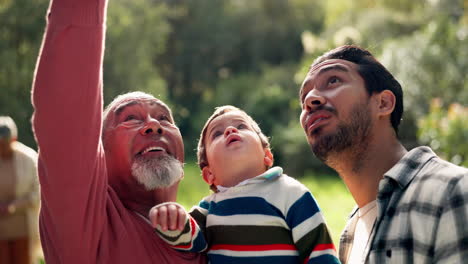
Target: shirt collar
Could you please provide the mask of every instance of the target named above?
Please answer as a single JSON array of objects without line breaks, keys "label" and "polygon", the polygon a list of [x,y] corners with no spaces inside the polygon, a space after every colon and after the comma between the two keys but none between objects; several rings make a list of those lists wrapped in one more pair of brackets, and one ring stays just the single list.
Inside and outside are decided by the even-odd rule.
[{"label": "shirt collar", "polygon": [[405,188],[412,180],[415,176],[430,159],[431,159],[437,156],[429,147],[422,146],[413,149],[404,155],[397,164],[396,164],[388,171],[384,175],[384,177],[392,179],[398,184],[400,188]]},{"label": "shirt collar", "polygon": [[271,168],[265,172],[253,178],[248,179],[241,182],[234,186],[230,187],[225,187],[218,185],[216,187],[220,193],[226,191],[231,188],[259,182],[263,181],[272,180],[278,177],[283,174],[283,169],[280,167],[274,167],[272,168]]}]

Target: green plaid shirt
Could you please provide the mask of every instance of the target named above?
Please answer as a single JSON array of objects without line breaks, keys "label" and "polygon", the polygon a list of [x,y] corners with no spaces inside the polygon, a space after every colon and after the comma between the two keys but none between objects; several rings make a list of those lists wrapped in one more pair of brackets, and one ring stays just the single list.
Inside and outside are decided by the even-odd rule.
[{"label": "green plaid shirt", "polygon": [[[371,241],[363,254],[366,263],[468,263],[468,170],[445,161],[436,156],[429,147],[418,147],[409,152],[392,168],[385,174],[379,185],[379,191],[377,199],[378,214],[371,237]],[[345,264],[352,247],[354,235],[354,228],[357,221],[357,207],[352,213],[340,240],[340,260]]]}]

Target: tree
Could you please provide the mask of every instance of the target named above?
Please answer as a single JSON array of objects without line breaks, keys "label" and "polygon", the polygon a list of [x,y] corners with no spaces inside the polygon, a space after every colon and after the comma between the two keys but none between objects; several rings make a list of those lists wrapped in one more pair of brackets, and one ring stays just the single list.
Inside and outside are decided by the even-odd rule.
[{"label": "tree", "polygon": [[165,19],[168,11],[165,5],[148,0],[134,0],[130,1],[122,0],[114,0],[109,2],[107,25],[106,53],[104,59],[104,93],[106,104],[116,96],[126,92],[138,90],[147,92],[153,94],[163,100],[168,99],[166,85],[153,62],[153,58],[163,53],[166,49],[165,45],[170,29]]},{"label": "tree", "polygon": [[220,102],[213,101],[216,87],[221,80],[248,72],[252,74],[261,74],[263,65],[278,65],[300,60],[302,53],[301,34],[306,28],[317,30],[321,28],[323,16],[319,5],[310,1],[300,0],[288,1],[284,0],[276,1],[263,0],[259,1],[242,1],[234,0],[228,1],[208,0],[172,1],[166,1],[170,11],[170,15],[168,19],[172,29],[166,44],[167,50],[162,54],[154,58],[154,63],[166,82],[168,91],[168,97],[175,105],[175,111],[181,130],[184,134],[189,151],[194,148],[199,129],[198,125],[192,121]]},{"label": "tree", "polygon": [[44,15],[46,12],[48,1],[40,0],[5,0],[0,2],[0,60],[1,64],[0,71],[0,88],[1,92],[0,101],[0,115],[9,115],[14,119],[18,127],[18,132],[19,140],[32,147],[36,146],[33,135],[30,121],[32,113],[31,96],[30,92],[33,78],[33,73],[42,37],[43,30],[45,25]]},{"label": "tree", "polygon": [[458,165],[468,167],[468,108],[456,103],[450,104],[447,111],[442,107],[441,100],[436,98],[431,101],[430,112],[418,121],[418,136],[422,143],[430,145],[434,151],[435,151],[444,158]]}]

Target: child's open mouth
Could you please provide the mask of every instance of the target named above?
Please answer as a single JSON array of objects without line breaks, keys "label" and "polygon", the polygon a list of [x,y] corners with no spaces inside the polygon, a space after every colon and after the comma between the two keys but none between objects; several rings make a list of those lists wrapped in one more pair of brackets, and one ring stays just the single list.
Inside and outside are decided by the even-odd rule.
[{"label": "child's open mouth", "polygon": [[233,134],[235,135],[229,135],[226,141],[227,143],[225,144],[229,146],[231,143],[240,142],[241,140],[241,138],[237,135]]}]

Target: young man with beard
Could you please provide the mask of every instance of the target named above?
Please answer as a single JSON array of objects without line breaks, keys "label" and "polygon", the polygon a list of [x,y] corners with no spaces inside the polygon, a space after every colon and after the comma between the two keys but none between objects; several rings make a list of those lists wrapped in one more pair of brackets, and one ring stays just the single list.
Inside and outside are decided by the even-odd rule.
[{"label": "young man with beard", "polygon": [[429,147],[418,147],[408,152],[397,138],[398,127],[403,111],[403,94],[400,84],[368,51],[356,46],[342,46],[326,53],[314,61],[300,89],[300,99],[302,107],[301,122],[306,134],[308,142],[316,156],[339,173],[357,203],[357,207],[352,213],[340,240],[340,260],[344,263],[462,263],[468,259],[468,186],[468,170],[445,161],[436,156]]},{"label": "young man with beard", "polygon": [[47,27],[36,71],[32,97],[34,106],[33,126],[39,149],[39,175],[42,205],[40,216],[41,239],[47,263],[206,263],[206,257],[193,253],[183,253],[173,250],[154,233],[147,217],[149,209],[156,204],[176,200],[177,185],[183,175],[182,165],[184,158],[182,137],[166,104],[150,95],[138,92],[118,96],[102,114],[102,65],[107,1],[103,0],[53,0],[49,10]]}]

